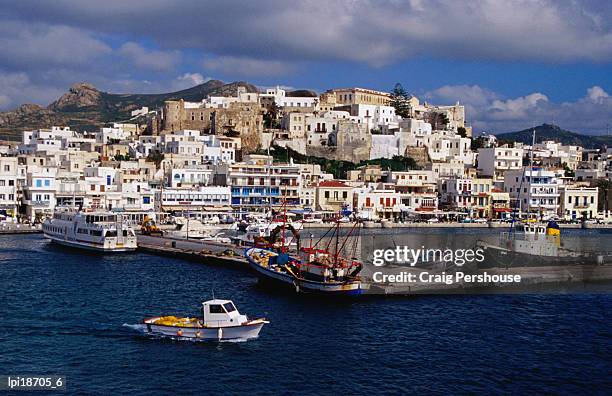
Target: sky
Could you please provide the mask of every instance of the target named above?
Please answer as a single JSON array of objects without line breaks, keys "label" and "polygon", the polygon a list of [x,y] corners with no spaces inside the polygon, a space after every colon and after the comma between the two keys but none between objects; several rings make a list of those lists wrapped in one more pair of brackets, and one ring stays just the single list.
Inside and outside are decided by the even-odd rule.
[{"label": "sky", "polygon": [[0,110],[10,110],[24,103],[49,104],[76,82],[89,81],[101,90],[116,93],[147,93],[175,91],[213,79],[225,81],[247,81],[262,87],[278,85],[321,92],[327,89],[354,86],[389,91],[399,81],[407,91],[432,104],[453,104],[457,101],[466,106],[467,120],[476,132],[498,133],[524,129],[547,121],[580,133],[606,134],[608,124],[612,133],[612,0],[304,0],[297,2],[282,0],[237,1],[175,0],[128,1],[124,0],[87,0],[21,1],[0,0]]}]

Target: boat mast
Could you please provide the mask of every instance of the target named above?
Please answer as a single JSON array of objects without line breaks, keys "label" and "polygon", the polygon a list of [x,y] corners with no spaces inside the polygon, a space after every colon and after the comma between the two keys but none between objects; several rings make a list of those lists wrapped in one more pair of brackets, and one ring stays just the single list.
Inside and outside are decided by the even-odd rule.
[{"label": "boat mast", "polygon": [[529,174],[528,192],[527,197],[527,218],[529,219],[530,217],[531,189],[533,178],[533,152],[535,144],[535,128],[533,129],[532,138],[532,143],[530,151]]},{"label": "boat mast", "polygon": [[339,253],[339,236],[340,220],[340,216],[341,210],[338,215],[338,217],[336,221],[336,230],[335,249],[335,254],[334,267],[336,267],[338,263]]},{"label": "boat mast", "polygon": [[[285,192],[283,198],[283,219],[281,231],[281,252],[285,252],[285,228],[287,216],[286,208],[287,202],[287,197],[286,199],[287,191],[287,186],[285,186]],[[273,218],[272,221],[274,220]]]}]

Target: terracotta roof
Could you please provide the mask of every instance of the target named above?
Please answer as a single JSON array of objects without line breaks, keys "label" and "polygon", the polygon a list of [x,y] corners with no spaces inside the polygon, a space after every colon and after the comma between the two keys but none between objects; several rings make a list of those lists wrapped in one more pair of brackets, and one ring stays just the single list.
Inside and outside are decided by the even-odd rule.
[{"label": "terracotta roof", "polygon": [[339,181],[335,180],[326,180],[321,182],[317,185],[320,187],[338,187],[342,188],[342,187],[346,188],[350,188],[351,187]]}]

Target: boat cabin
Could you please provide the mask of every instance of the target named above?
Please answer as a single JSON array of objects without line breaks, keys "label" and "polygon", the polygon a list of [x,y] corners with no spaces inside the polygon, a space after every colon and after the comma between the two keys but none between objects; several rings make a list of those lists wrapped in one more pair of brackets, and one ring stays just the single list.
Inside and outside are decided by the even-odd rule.
[{"label": "boat cabin", "polygon": [[521,224],[516,226],[516,231],[526,233],[524,234],[537,235],[545,235],[546,233],[546,227],[541,225],[527,224]]},{"label": "boat cabin", "polygon": [[232,301],[228,300],[214,299],[202,303],[203,321],[204,327],[223,327],[238,326],[247,321],[246,315],[241,315],[236,308]]}]

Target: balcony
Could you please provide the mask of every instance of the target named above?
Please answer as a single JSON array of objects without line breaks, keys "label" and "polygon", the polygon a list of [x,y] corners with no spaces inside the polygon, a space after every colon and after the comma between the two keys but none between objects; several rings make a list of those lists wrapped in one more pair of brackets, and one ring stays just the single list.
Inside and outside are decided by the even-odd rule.
[{"label": "balcony", "polygon": [[49,207],[51,203],[50,201],[38,200],[26,200],[25,203],[26,205],[34,207]]}]

